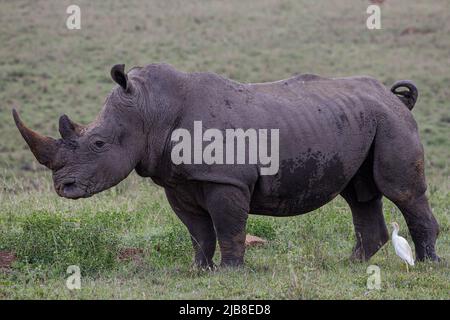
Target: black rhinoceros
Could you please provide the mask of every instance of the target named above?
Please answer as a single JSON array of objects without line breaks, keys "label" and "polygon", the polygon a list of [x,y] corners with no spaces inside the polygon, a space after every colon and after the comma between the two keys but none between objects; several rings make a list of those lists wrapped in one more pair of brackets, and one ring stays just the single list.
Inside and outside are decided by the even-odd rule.
[{"label": "black rhinoceros", "polygon": [[[246,220],[249,214],[280,216],[299,215],[321,207],[339,194],[346,200],[352,212],[357,242],[351,257],[367,261],[389,238],[382,211],[382,195],[394,202],[404,215],[415,245],[417,259],[439,259],[435,252],[435,243],[439,229],[425,194],[424,155],[416,124],[411,112],[418,96],[416,87],[409,81],[399,81],[390,89],[371,77],[326,78],[313,75],[300,75],[284,80],[267,83],[239,83],[211,73],[183,73],[166,64],[152,64],[145,67],[135,67],[125,74],[124,65],[115,65],[110,72],[117,85],[108,96],[102,110],[94,122],[86,126],[74,123],[64,114],[59,121],[60,139],[45,137],[27,128],[13,109],[16,125],[38,161],[52,170],[55,189],[60,196],[73,199],[88,197],[116,185],[134,170],[142,177],[148,177],[164,188],[170,205],[189,230],[195,251],[195,262],[200,266],[211,266],[217,238],[220,246],[222,266],[241,265],[244,261]],[[249,152],[234,163],[221,161],[217,149],[210,153],[216,161],[174,161],[174,147],[179,148],[174,132],[195,134],[199,123],[210,132],[210,137],[202,136],[193,153],[202,155],[198,148],[206,148],[210,142],[219,147],[229,142],[215,140],[227,130],[240,130],[244,135],[243,145],[248,147],[253,137],[251,129],[260,134],[272,130],[277,139],[259,136],[261,142],[267,142],[267,146],[259,145],[259,150],[249,148]],[[265,148],[271,150],[274,163],[271,171],[263,173],[267,166],[259,157],[256,162],[251,152],[259,152]],[[188,159],[192,158],[191,150],[184,150],[178,155]],[[232,160],[242,155],[237,152]]]}]

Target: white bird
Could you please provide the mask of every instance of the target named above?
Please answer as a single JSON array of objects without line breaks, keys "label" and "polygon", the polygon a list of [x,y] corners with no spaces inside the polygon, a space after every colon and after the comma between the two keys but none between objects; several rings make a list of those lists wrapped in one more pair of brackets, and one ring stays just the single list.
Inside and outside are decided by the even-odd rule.
[{"label": "white bird", "polygon": [[406,268],[408,273],[409,271],[408,264],[412,266],[414,266],[414,259],[413,255],[412,250],[406,239],[398,235],[399,227],[398,223],[394,222],[392,224],[393,228],[392,237],[392,242],[395,249],[396,254],[406,263]]}]

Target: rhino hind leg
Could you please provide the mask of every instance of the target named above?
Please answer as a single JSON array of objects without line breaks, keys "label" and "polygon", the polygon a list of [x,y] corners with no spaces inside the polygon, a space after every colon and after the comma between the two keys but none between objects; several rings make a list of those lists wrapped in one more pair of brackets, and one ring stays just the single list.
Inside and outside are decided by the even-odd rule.
[{"label": "rhino hind leg", "polygon": [[379,190],[400,209],[404,217],[415,246],[416,259],[420,261],[427,259],[440,261],[435,251],[435,244],[439,231],[439,226],[433,214],[425,193],[427,188],[424,171],[424,152],[417,131],[404,126],[400,123],[393,124],[385,123],[378,131],[375,141],[374,158],[374,179]]},{"label": "rhino hind leg", "polygon": [[[370,187],[360,183],[350,183],[341,194],[349,205],[351,209],[355,231],[356,243],[352,251],[351,260],[360,261],[367,261],[388,241],[389,237],[382,210],[382,197],[381,193],[372,191],[369,193]],[[365,196],[370,197],[368,200],[361,201],[361,194],[363,190]]]},{"label": "rhino hind leg", "polygon": [[387,185],[383,187],[383,194],[388,198],[399,208],[403,215],[414,243],[416,259],[420,261],[428,259],[434,261],[439,261],[440,259],[435,251],[435,245],[437,237],[439,233],[439,226],[433,214],[424,190],[422,191],[418,191],[415,183],[411,182],[411,189],[409,190],[398,188]]},{"label": "rhino hind leg", "polygon": [[440,259],[435,250],[435,244],[439,231],[438,223],[433,215],[425,193],[424,193],[406,201],[394,201],[402,213],[406,221],[415,246],[416,260],[421,261],[426,260],[439,261]]}]

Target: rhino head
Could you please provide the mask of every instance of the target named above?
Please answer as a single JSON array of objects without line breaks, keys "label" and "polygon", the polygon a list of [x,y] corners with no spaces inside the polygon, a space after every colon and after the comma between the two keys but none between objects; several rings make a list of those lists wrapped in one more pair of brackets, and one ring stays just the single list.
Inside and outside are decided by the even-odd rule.
[{"label": "rhino head", "polygon": [[146,149],[146,133],[141,112],[144,101],[143,94],[142,81],[135,80],[124,72],[124,65],[115,65],[111,70],[112,79],[118,84],[109,94],[99,115],[91,124],[84,126],[71,121],[68,116],[62,115],[59,120],[59,131],[62,139],[56,139],[44,136],[26,127],[14,109],[13,116],[17,127],[36,158],[39,162],[52,170],[54,186],[58,195],[68,198],[75,199],[91,196],[115,185],[128,176],[140,161],[143,155],[141,151]]}]

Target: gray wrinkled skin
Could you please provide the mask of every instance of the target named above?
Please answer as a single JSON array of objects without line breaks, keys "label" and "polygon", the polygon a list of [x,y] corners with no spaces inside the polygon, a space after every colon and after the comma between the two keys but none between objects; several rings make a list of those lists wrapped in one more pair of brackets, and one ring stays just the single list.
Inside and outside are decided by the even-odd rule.
[{"label": "gray wrinkled skin", "polygon": [[[217,239],[220,245],[222,265],[242,265],[244,256],[245,227],[248,214],[283,216],[303,214],[322,206],[340,194],[351,208],[357,241],[351,257],[357,260],[367,260],[387,242],[388,234],[383,215],[381,197],[385,196],[395,203],[403,213],[415,244],[417,260],[439,260],[434,249],[439,229],[425,195],[424,157],[416,123],[410,111],[417,100],[417,88],[409,81],[398,82],[390,90],[371,77],[325,78],[313,75],[300,75],[273,83],[244,84],[229,80],[212,73],[183,73],[166,64],[155,64],[131,69],[126,75],[123,65],[115,65],[111,71],[112,78],[118,85],[112,90],[96,120],[87,126],[75,124],[65,116],[60,117],[60,140],[42,136],[24,126],[14,110],[14,116],[17,126],[39,162],[52,169],[55,189],[60,196],[75,199],[90,196],[116,185],[134,170],[141,176],[150,178],[165,189],[170,205],[190,231],[195,251],[195,263],[203,267],[211,267]],[[201,120],[204,128],[280,129],[280,170],[275,176],[261,176],[258,165],[174,165],[171,161],[171,132],[179,127],[192,131],[195,120]],[[399,91],[402,86],[408,90]]]}]

